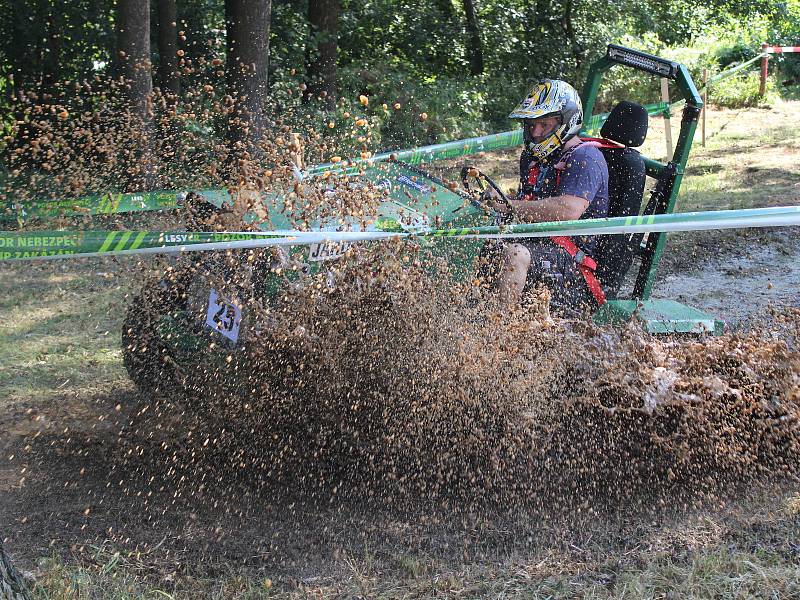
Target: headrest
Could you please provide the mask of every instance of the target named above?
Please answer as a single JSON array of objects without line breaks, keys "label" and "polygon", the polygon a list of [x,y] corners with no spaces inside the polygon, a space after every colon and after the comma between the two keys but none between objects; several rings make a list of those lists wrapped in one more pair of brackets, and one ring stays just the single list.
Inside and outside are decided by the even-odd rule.
[{"label": "headrest", "polygon": [[646,109],[641,105],[627,101],[620,101],[613,109],[601,129],[601,136],[606,139],[614,141],[629,147],[639,147],[644,143],[648,129],[648,114]]}]

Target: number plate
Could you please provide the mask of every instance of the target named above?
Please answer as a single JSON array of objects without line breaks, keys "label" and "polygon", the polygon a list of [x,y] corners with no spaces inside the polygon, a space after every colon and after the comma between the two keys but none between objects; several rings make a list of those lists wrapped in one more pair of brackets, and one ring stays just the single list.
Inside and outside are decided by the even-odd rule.
[{"label": "number plate", "polygon": [[241,308],[234,303],[220,296],[216,290],[210,289],[209,302],[205,324],[209,327],[235,343],[238,341],[239,331],[242,318]]},{"label": "number plate", "polygon": [[341,241],[339,242],[327,241],[321,243],[310,245],[309,256],[308,260],[311,262],[316,262],[335,259],[341,257],[352,246],[352,242]]}]

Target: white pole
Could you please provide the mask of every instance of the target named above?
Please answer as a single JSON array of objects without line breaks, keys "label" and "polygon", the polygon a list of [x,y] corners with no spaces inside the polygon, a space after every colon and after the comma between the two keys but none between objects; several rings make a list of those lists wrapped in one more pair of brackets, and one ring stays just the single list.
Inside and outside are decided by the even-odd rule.
[{"label": "white pole", "polygon": [[[666,160],[670,161],[672,158],[673,151],[671,125],[670,118],[665,115],[664,118],[665,131],[666,151],[667,151]],[[668,79],[664,78],[661,78],[661,99],[669,104],[669,98]]]}]

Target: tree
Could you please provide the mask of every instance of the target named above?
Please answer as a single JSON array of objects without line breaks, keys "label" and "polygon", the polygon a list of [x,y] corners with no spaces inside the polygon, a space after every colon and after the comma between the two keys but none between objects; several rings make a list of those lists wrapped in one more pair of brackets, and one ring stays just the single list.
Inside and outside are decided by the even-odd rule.
[{"label": "tree", "polygon": [[22,578],[16,570],[13,565],[3,546],[2,541],[0,541],[0,598],[7,600],[30,600],[31,596]]},{"label": "tree", "polygon": [[130,111],[146,121],[148,114],[148,104],[152,91],[152,84],[150,64],[150,13],[148,0],[117,0],[117,38],[116,69],[117,75],[125,80]]},{"label": "tree", "polygon": [[483,55],[480,35],[475,8],[473,0],[463,0],[463,5],[466,17],[467,30],[468,34],[468,50],[471,75],[477,75],[483,73],[484,67]]},{"label": "tree", "polygon": [[177,72],[177,11],[176,0],[157,0],[158,16],[158,48],[159,58],[158,81],[163,93],[168,93],[176,97],[180,94],[180,82]]},{"label": "tree", "polygon": [[307,74],[309,82],[306,94],[307,99],[316,96],[324,97],[326,107],[331,111],[335,106],[337,90],[338,31],[340,8],[340,0],[308,0],[308,16],[311,38],[306,55]]},{"label": "tree", "polygon": [[268,89],[268,61],[271,0],[225,0],[226,43],[227,47],[226,82],[228,95],[233,100],[228,125],[228,139],[234,157],[241,156],[244,152],[253,153],[264,132],[264,105],[263,98]]},{"label": "tree", "polygon": [[122,79],[127,112],[123,117],[127,117],[127,123],[119,125],[127,128],[123,134],[126,139],[119,149],[122,153],[123,186],[128,191],[140,191],[150,188],[153,182],[152,115],[152,86],[150,52],[150,19],[149,0],[118,0],[116,28],[117,39],[116,64],[116,75]]}]

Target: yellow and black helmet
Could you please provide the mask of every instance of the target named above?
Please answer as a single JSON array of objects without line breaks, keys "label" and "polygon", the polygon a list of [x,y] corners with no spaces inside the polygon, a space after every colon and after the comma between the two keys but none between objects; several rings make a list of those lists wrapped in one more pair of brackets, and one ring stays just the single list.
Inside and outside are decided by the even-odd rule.
[{"label": "yellow and black helmet", "polygon": [[[534,159],[543,160],[561,147],[580,132],[583,120],[583,112],[581,100],[576,90],[565,81],[544,79],[535,85],[520,104],[510,113],[509,118],[522,120],[524,129],[523,137],[526,147]],[[544,135],[534,136],[531,132],[532,126],[537,120],[551,117],[559,117],[554,127]]]}]

